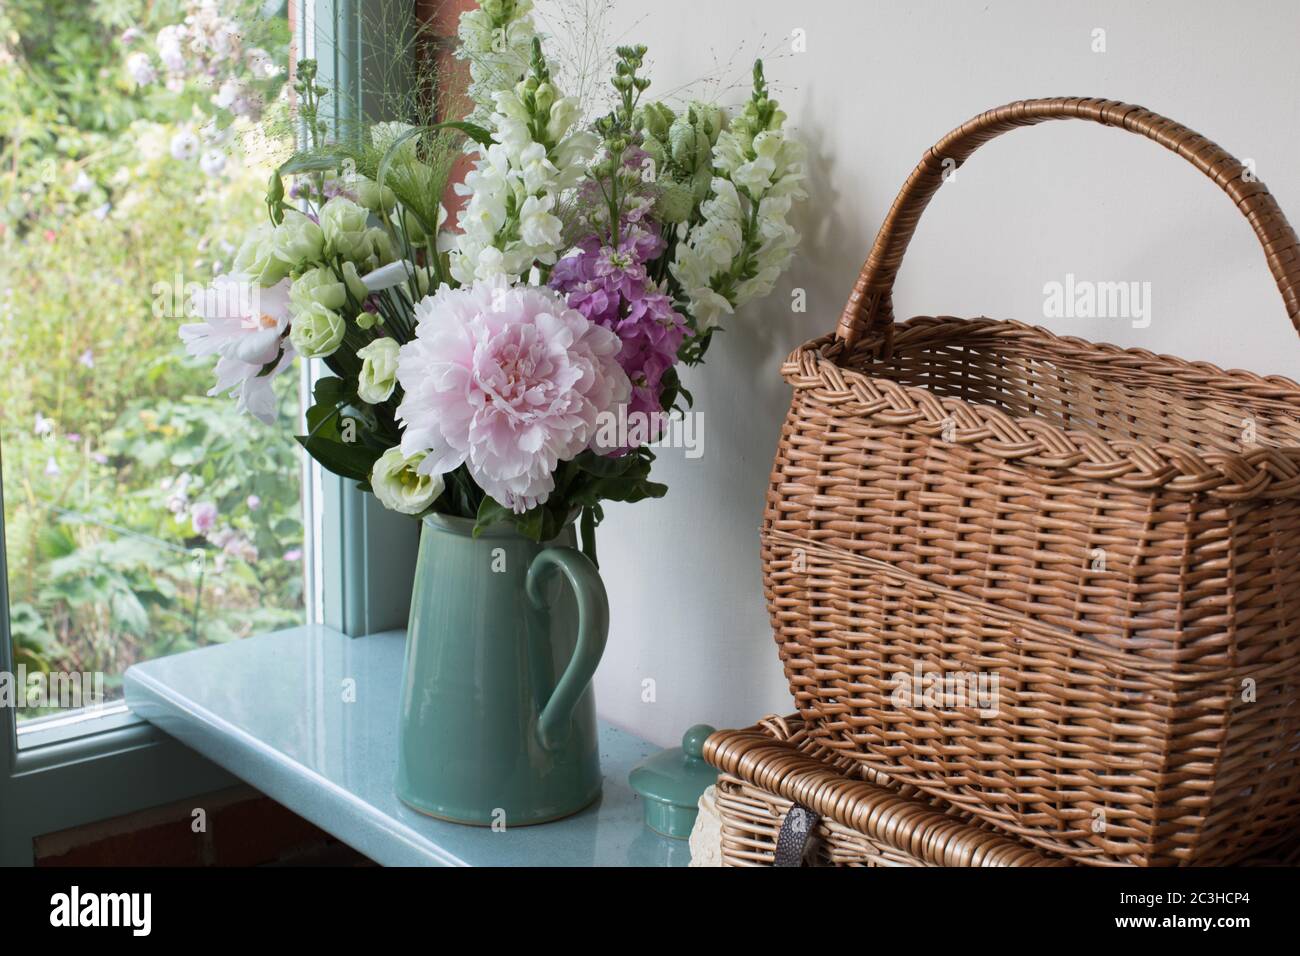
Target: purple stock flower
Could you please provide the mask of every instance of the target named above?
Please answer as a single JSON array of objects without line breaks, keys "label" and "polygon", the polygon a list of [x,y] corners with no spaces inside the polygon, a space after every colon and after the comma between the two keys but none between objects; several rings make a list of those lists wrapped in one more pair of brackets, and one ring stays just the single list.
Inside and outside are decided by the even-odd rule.
[{"label": "purple stock flower", "polygon": [[673,309],[671,301],[651,280],[644,264],[662,254],[666,244],[652,223],[642,224],[638,221],[625,221],[617,250],[593,235],[578,242],[577,251],[554,265],[549,285],[567,295],[568,304],[592,321],[615,332],[623,343],[617,357],[634,388],[627,411],[647,415],[661,411],[662,375],[676,364],[678,349],[688,332],[684,317]]}]

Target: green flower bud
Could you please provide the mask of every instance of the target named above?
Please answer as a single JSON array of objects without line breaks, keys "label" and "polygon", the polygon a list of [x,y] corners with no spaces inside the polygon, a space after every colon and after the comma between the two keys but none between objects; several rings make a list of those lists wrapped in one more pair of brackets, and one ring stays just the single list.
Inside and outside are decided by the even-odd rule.
[{"label": "green flower bud", "polygon": [[674,112],[663,103],[655,102],[641,107],[637,112],[638,124],[651,136],[660,141],[665,141],[668,136],[668,130],[676,118]]},{"label": "green flower bud", "polygon": [[358,302],[363,302],[370,293],[361,279],[355,264],[349,261],[345,261],[342,266],[342,271],[347,291],[351,293],[352,298]]},{"label": "green flower bud", "polygon": [[697,101],[691,104],[689,112],[694,114],[693,123],[703,126],[710,141],[710,145],[715,144],[722,130],[725,119],[725,112],[718,106]]},{"label": "green flower bud", "polygon": [[289,209],[280,225],[276,226],[271,241],[273,255],[290,269],[295,271],[322,258],[324,239],[321,228],[303,213]]},{"label": "green flower bud", "polygon": [[373,251],[368,229],[368,213],[364,208],[341,196],[334,196],[323,206],[320,216],[326,251],[352,261],[363,260],[371,256]]},{"label": "green flower bud", "polygon": [[673,224],[686,221],[690,216],[696,205],[696,199],[689,185],[669,180],[665,180],[661,191],[655,201],[655,217],[664,223]]},{"label": "green flower bud", "polygon": [[291,323],[290,339],[297,352],[306,358],[321,358],[334,354],[345,334],[345,322],[339,314],[318,303],[313,303],[307,310],[294,316]]},{"label": "green flower bud", "polygon": [[375,268],[392,262],[396,259],[390,237],[386,230],[378,227],[371,227],[366,231],[366,235],[369,239],[373,256],[376,260]]},{"label": "green flower bud", "polygon": [[296,314],[307,312],[313,304],[319,304],[330,310],[338,310],[343,308],[347,300],[347,291],[344,285],[328,267],[318,267],[309,270],[294,280],[290,288],[291,313]]},{"label": "green flower bud", "polygon": [[275,227],[269,224],[261,224],[242,243],[234,259],[233,272],[249,275],[262,286],[271,286],[283,279],[289,272],[290,265],[277,258],[274,253],[274,239]]},{"label": "green flower bud", "polygon": [[359,204],[375,214],[391,210],[396,203],[396,195],[386,186],[380,187],[377,183],[365,177],[357,176],[355,182],[350,187],[357,196]]}]

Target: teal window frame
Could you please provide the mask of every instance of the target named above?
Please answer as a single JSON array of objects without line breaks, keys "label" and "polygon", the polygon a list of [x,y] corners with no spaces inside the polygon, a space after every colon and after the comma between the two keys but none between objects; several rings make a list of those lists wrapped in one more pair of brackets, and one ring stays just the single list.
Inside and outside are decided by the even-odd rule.
[{"label": "teal window frame", "polygon": [[[125,706],[106,706],[102,713],[78,715],[75,720],[51,720],[25,736],[19,749],[16,709],[0,706],[0,866],[32,865],[35,837],[236,785],[238,779],[131,713]],[[408,518],[388,512],[349,482],[324,472],[313,462],[304,463],[304,513],[321,518],[310,544],[308,566],[315,593],[308,598],[309,618],[354,637],[405,626],[419,526]],[[296,11],[295,45],[300,55],[317,57],[322,81],[351,91],[334,106],[334,121],[352,119],[351,111],[364,108],[375,116],[373,82],[383,65],[369,57],[376,22],[398,24],[403,8],[412,16],[414,5],[396,0],[290,0]],[[14,673],[5,554],[3,491],[0,486],[0,671]],[[319,372],[308,369],[305,381]]]}]

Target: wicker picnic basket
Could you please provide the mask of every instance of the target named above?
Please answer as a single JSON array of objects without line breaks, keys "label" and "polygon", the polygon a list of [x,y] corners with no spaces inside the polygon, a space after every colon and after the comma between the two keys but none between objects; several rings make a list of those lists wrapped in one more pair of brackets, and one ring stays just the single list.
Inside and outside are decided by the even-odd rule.
[{"label": "wicker picnic basket", "polygon": [[[1013,321],[922,316],[894,325],[891,286],[921,213],[945,176],[984,142],[1008,130],[1054,119],[1085,119],[1144,135],[1190,161],[1227,193],[1257,233],[1293,324],[1300,330],[1300,242],[1263,184],[1213,142],[1140,107],[1087,98],[1017,102],[980,115],[943,138],[917,165],[887,215],[834,334],[810,342],[790,355],[781,372],[795,390],[775,460],[762,535],[765,591],[786,675],[809,733],[840,753],[951,803],[1025,841],[1085,862],[1150,865],[1230,863],[1286,835],[1300,820],[1300,387],[1295,382],[1068,338]],[[978,707],[954,693],[979,677],[996,689],[996,708]],[[913,694],[936,686],[954,695]]]},{"label": "wicker picnic basket", "polygon": [[705,742],[704,757],[721,771],[716,786],[716,804],[721,823],[721,858],[724,866],[774,866],[780,834],[792,807],[800,804],[819,815],[807,858],[810,865],[867,867],[1006,866],[1061,866],[1067,861],[1034,850],[972,820],[969,816],[910,787],[898,787],[868,768],[838,759],[806,734],[802,720],[795,716],[785,718],[769,717],[750,729],[717,731]]},{"label": "wicker picnic basket", "polygon": [[[1073,862],[1019,843],[962,810],[905,785],[900,786],[857,761],[834,754],[808,734],[801,719],[796,714],[786,718],[770,717],[747,729],[717,731],[705,744],[705,757],[720,770],[715,801],[721,824],[721,861],[725,867],[776,866],[779,842],[794,807],[803,807],[820,816],[805,847],[803,865],[857,867],[1014,866],[1064,866]],[[1300,866],[1300,841],[1295,838],[1271,852],[1250,855],[1243,866]]]}]

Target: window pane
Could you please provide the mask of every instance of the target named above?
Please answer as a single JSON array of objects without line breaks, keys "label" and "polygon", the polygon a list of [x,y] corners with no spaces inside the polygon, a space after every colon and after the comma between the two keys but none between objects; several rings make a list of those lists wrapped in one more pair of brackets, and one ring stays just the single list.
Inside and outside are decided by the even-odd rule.
[{"label": "window pane", "polygon": [[[228,269],[240,234],[265,219],[264,184],[284,145],[258,132],[282,105],[290,29],[282,16],[264,17],[265,0],[86,3],[82,0],[6,0],[0,10],[0,216],[0,426],[11,619],[16,665],[28,674],[101,674],[106,700],[120,697],[121,673],[137,661],[304,621],[300,460],[293,439],[300,407],[294,375],[277,378],[280,421],[272,427],[238,411],[229,396],[205,397],[214,382],[212,360],[187,358],[177,335],[192,291]],[[56,690],[93,692],[93,677],[86,684],[35,678],[34,690]],[[19,709],[20,720],[61,711],[38,697]]]}]

